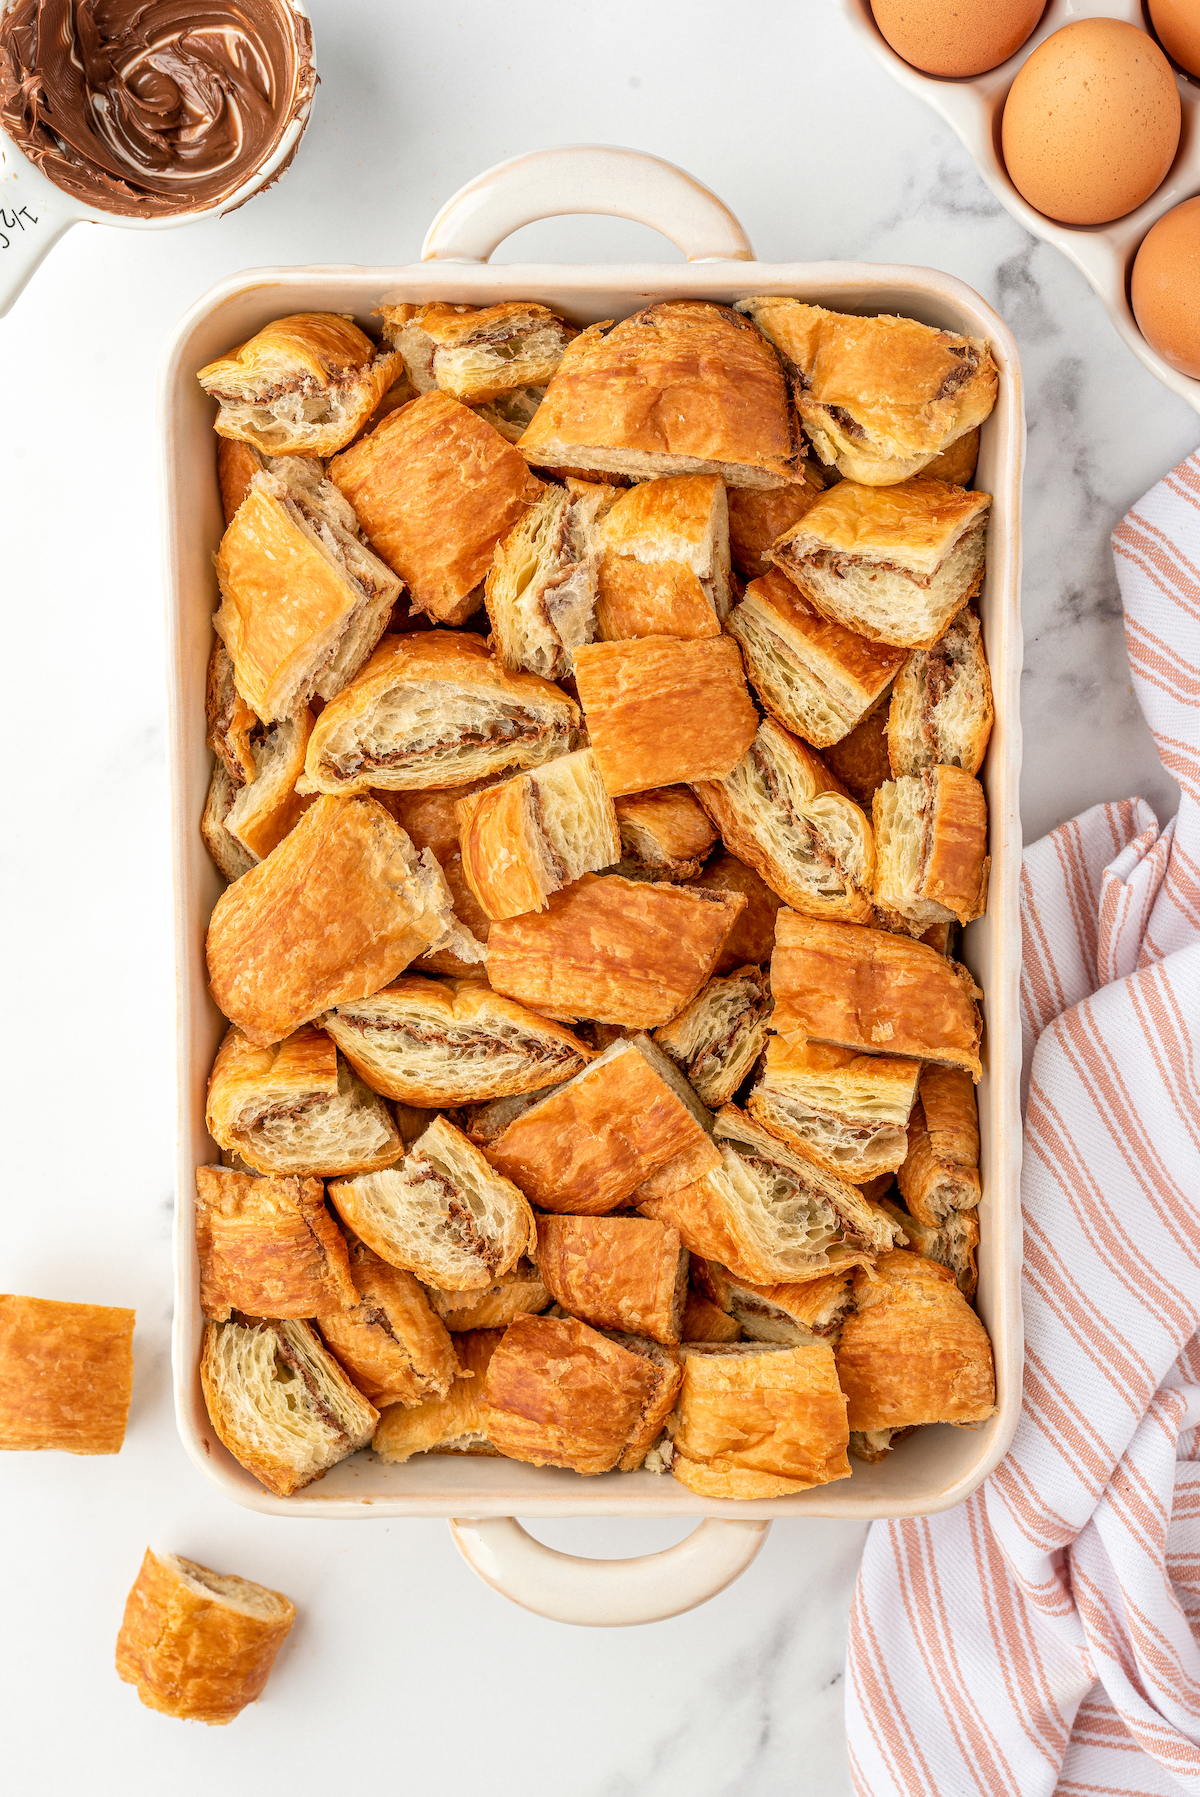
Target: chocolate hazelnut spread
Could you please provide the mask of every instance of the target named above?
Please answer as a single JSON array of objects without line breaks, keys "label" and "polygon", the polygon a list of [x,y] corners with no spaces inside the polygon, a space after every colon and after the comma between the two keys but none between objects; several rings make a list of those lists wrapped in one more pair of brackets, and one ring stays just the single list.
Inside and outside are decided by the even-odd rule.
[{"label": "chocolate hazelnut spread", "polygon": [[179,0],[15,0],[0,17],[0,123],[15,143],[57,186],[91,206],[127,217],[160,217],[215,206],[238,191],[269,158],[293,120],[306,114],[315,82],[308,20],[283,0],[237,0],[236,4],[197,4]]}]

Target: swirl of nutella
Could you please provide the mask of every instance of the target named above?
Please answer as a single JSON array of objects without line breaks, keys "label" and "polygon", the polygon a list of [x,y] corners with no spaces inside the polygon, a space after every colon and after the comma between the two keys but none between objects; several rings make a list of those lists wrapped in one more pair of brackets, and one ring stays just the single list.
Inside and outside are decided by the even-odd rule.
[{"label": "swirl of nutella", "polygon": [[315,83],[309,22],[285,0],[237,0],[237,4],[198,5],[182,0],[15,0],[0,17],[0,123],[14,142],[56,185],[91,206],[128,217],[158,217],[216,206],[239,190],[271,156],[293,119],[306,115]]}]

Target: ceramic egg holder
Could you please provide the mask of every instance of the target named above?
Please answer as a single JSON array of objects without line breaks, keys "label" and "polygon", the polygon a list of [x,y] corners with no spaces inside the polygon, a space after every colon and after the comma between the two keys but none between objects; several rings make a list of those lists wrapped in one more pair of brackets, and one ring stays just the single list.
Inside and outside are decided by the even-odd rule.
[{"label": "ceramic egg holder", "polygon": [[1137,252],[1153,224],[1175,206],[1200,193],[1200,84],[1176,72],[1182,111],[1180,146],[1166,179],[1138,209],[1113,222],[1098,226],[1063,225],[1034,210],[1022,197],[1008,176],[1000,151],[1002,114],[1009,90],[1025,59],[1047,38],[1066,25],[1086,17],[1117,18],[1146,29],[1141,0],[1051,0],[1035,31],[1010,59],[982,76],[954,79],[927,76],[908,64],[892,50],[876,26],[869,0],[839,0],[843,11],[871,54],[904,86],[930,104],[953,128],[972,155],[985,181],[1012,215],[1031,233],[1058,248],[1083,272],[1104,303],[1121,337],[1156,378],[1200,412],[1200,381],[1175,370],[1149,345],[1138,328],[1129,300],[1130,276]]}]

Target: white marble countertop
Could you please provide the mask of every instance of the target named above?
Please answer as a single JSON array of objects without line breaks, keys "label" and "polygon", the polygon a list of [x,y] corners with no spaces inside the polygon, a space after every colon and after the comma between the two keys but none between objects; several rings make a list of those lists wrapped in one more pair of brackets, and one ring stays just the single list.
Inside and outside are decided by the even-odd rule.
[{"label": "white marble countertop", "polygon": [[[935,264],[973,284],[1012,324],[1025,358],[1030,430],[1025,549],[1025,828],[1029,839],[1091,802],[1139,790],[1165,815],[1174,798],[1133,703],[1107,537],[1128,503],[1200,439],[1200,420],[1128,355],[1082,277],[999,209],[947,128],[866,59],[824,0],[763,0],[735,9],[706,0],[612,0],[602,11],[574,0],[474,0],[424,9],[370,0],[310,0],[323,83],[299,161],[279,187],[225,221],[149,236],[78,227],[54,252],[0,328],[8,742],[30,742],[2,785],[9,873],[2,890],[9,1026],[4,1133],[8,1171],[0,1287],[44,1296],[137,1306],[137,1378],[129,1435],[119,1459],[6,1455],[0,1472],[6,1530],[0,1643],[6,1766],[19,1790],[200,1796],[221,1780],[264,1789],[366,1776],[399,1788],[510,1797],[550,1778],[572,1797],[713,1797],[850,1791],[840,1728],[844,1635],[862,1528],[825,1521],[778,1522],[751,1572],[701,1611],[646,1629],[608,1632],[565,1629],[515,1609],[472,1577],[440,1522],[282,1523],[228,1506],[188,1463],[175,1437],[169,1383],[173,1019],[161,601],[152,431],[156,353],[173,320],[218,276],[259,264],[415,260],[428,221],[463,180],[525,148],[584,141],[631,144],[681,163],[731,204],[763,259],[839,257]],[[111,1668],[124,1597],[148,1542],[286,1590],[301,1616],[262,1702],[226,1730],[190,1728],[143,1710]],[[525,229],[499,252],[504,260],[662,260],[655,233],[611,220],[561,220]],[[642,1553],[682,1536],[681,1524],[579,1522],[536,1525],[541,1538],[579,1553]]]}]

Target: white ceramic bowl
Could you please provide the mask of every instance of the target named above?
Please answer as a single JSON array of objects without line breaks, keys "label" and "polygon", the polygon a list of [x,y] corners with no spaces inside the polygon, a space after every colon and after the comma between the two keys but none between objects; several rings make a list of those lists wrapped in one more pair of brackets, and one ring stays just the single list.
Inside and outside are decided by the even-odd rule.
[{"label": "white ceramic bowl", "polygon": [[1035,32],[1008,61],[979,77],[954,79],[927,76],[909,65],[891,49],[876,25],[869,0],[839,0],[842,10],[869,52],[904,86],[924,99],[951,125],[970,152],[989,187],[1028,231],[1064,252],[1085,275],[1102,300],[1123,340],[1158,379],[1200,411],[1200,381],[1176,371],[1148,344],[1138,328],[1129,299],[1130,278],[1137,251],[1154,223],[1166,212],[1200,192],[1200,84],[1177,73],[1183,122],[1178,153],[1165,181],[1137,210],[1104,226],[1066,226],[1044,216],[1024,201],[1009,177],[1001,155],[1001,121],[1007,95],[1025,59],[1052,33],[1083,17],[1111,17],[1146,28],[1141,0],[1050,0]]},{"label": "white ceramic bowl", "polygon": [[[722,202],[679,170],[631,151],[586,147],[535,153],[498,166],[462,190],[437,217],[419,265],[386,268],[324,267],[256,269],[221,282],[191,308],[165,347],[160,371],[159,418],[167,602],[177,948],[179,1113],[174,1368],[179,1429],[192,1460],[233,1500],[268,1514],[346,1519],[406,1515],[457,1517],[457,1539],[482,1576],[541,1613],[589,1623],[644,1621],[684,1609],[723,1587],[754,1555],[770,1518],[803,1515],[867,1518],[931,1513],[959,1502],[993,1469],[1011,1440],[1021,1398],[1019,1157],[1019,867],[1020,492],[1024,439],[1021,374],[1016,344],[1000,318],[964,284],[935,270],[847,263],[761,264]],[[999,1400],[997,1414],[977,1431],[925,1428],[877,1467],[856,1466],[851,1479],[784,1499],[737,1504],[699,1498],[667,1475],[614,1473],[590,1478],[501,1459],[429,1455],[396,1467],[361,1452],[289,1500],[270,1495],[219,1445],[205,1411],[197,1373],[202,1327],[193,1228],[194,1168],[217,1157],[204,1123],[205,1082],[224,1023],[207,993],[203,950],[206,923],[222,884],[202,845],[198,826],[210,776],[203,699],[217,591],[211,559],[223,527],[214,466],[213,407],[194,379],[197,369],[280,314],[309,309],[353,312],[364,324],[381,298],[486,303],[533,296],[581,323],[624,316],[654,300],[695,296],[729,303],[756,293],[799,295],[842,310],[901,313],[990,340],[1000,371],[999,401],[982,434],[978,484],[994,496],[982,617],[995,688],[997,720],[985,769],[993,858],[988,915],[967,930],[964,954],[986,994],[985,1070],[980,1092],[983,1184],[978,1305],[995,1344]],[[653,225],[685,250],[689,263],[629,266],[487,265],[486,258],[511,230],[539,218],[581,211],[625,215]],[[720,1519],[663,1558],[593,1564],[551,1554],[503,1518],[594,1514],[693,1516]]]},{"label": "white ceramic bowl", "polygon": [[[174,229],[220,215],[242,204],[270,182],[290,157],[306,125],[317,83],[315,56],[313,52],[293,118],[267,158],[232,194],[214,206],[170,216],[140,219],[121,216],[88,205],[54,185],[4,133],[0,130],[0,318],[5,315],[54,244],[76,223],[90,223],[141,231]],[[308,15],[302,0],[284,0],[289,11],[307,21]],[[0,0],[0,13],[5,10],[4,0]]]}]

